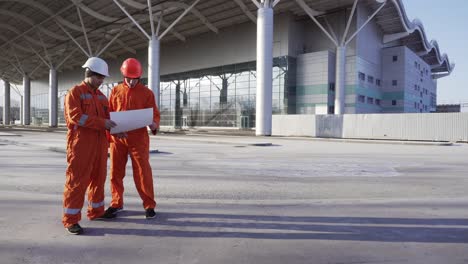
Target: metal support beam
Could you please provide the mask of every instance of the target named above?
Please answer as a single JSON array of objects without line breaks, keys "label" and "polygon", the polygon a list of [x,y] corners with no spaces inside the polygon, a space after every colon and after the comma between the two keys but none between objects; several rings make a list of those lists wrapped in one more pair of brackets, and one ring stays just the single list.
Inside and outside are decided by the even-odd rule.
[{"label": "metal support beam", "polygon": [[257,20],[254,14],[253,15],[247,7],[242,0],[234,0],[239,6],[249,19],[255,23],[256,25]]},{"label": "metal support beam", "polygon": [[[10,43],[11,46],[16,48],[16,49],[20,50],[24,52],[30,52],[29,49],[26,48],[21,45],[19,45],[15,43]],[[11,38],[7,38],[1,35],[0,36],[0,40],[6,42],[8,42],[10,39]],[[0,48],[0,50],[4,50],[7,48],[5,47],[4,49]]]},{"label": "metal support beam", "polygon": [[77,12],[80,22],[83,32],[84,36],[87,46],[90,57],[91,56],[93,55],[89,41],[82,17],[80,9],[81,8],[77,6],[76,8]]},{"label": "metal support beam", "polygon": [[16,71],[22,75],[24,75],[24,71],[22,69],[15,65],[15,63],[8,59],[6,59],[16,70]]},{"label": "metal support beam", "polygon": [[272,4],[273,9],[281,0],[275,0]]},{"label": "metal support beam", "polygon": [[311,9],[304,1],[305,0],[296,0],[296,1],[303,9],[315,23],[323,32],[335,45],[336,46],[338,46],[338,43],[330,34],[319,22],[315,17],[316,16],[322,13],[320,13],[316,11]]},{"label": "metal support beam", "polygon": [[56,65],[55,69],[58,70],[63,64],[65,62],[76,52],[76,49],[72,49],[74,50],[71,50],[67,56],[59,63]]},{"label": "metal support beam", "polygon": [[51,68],[49,72],[49,126],[52,127],[57,127],[58,123],[58,86],[57,73],[56,69],[52,68]]},{"label": "metal support beam", "polygon": [[40,60],[50,68],[53,66],[47,62],[34,48],[30,45],[29,45],[31,50],[40,58]]},{"label": "metal support beam", "polygon": [[126,23],[126,21],[119,19],[121,18],[108,16],[103,13],[101,13],[97,12],[90,8],[86,5],[82,3],[81,4],[82,0],[70,0],[75,3],[74,4],[89,15],[95,18],[108,23],[115,23],[119,24]]},{"label": "metal support beam", "polygon": [[1,45],[0,46],[0,50],[1,50],[7,45],[12,43],[16,43],[16,40],[31,32],[34,32],[38,27],[52,19],[56,19],[56,17],[60,17],[59,15],[69,9],[75,5],[73,4],[71,4],[60,10],[46,19],[42,20],[41,22],[30,28],[24,32],[20,33],[22,34],[14,37],[15,38],[10,39],[6,42]]},{"label": "metal support beam", "polygon": [[[159,40],[160,40],[177,24],[192,8],[201,0],[195,0],[190,7],[187,8],[172,24],[159,36]],[[113,0],[115,1],[117,0]]]},{"label": "metal support beam", "polygon": [[151,0],[147,0],[148,6],[149,15],[151,30],[151,36],[154,36],[155,35],[154,24],[152,10]]},{"label": "metal support beam", "polygon": [[272,131],[272,96],[273,54],[273,9],[269,7],[259,8],[257,18],[257,63],[256,112],[256,136],[270,136]]},{"label": "metal support beam", "polygon": [[354,0],[354,1],[351,12],[348,19],[345,30],[341,39],[340,44],[342,47],[345,43],[346,38],[348,34],[348,33],[352,20],[353,17],[357,6],[358,0]]},{"label": "metal support beam", "polygon": [[50,65],[52,65],[52,61],[47,50],[47,46],[45,44],[42,37],[38,31],[37,34],[39,38],[44,51],[44,53]]},{"label": "metal support beam", "polygon": [[154,35],[157,36],[159,35],[160,27],[163,20],[163,17],[164,11],[161,11],[160,17],[158,19],[158,25],[156,31]]},{"label": "metal support beam", "polygon": [[262,8],[262,5],[256,0],[252,0],[252,2],[256,5],[258,9]]},{"label": "metal support beam", "polygon": [[[172,27],[171,34],[180,40],[185,42],[185,37],[173,28]],[[166,22],[164,20],[161,15],[161,17],[160,18],[156,18],[160,24],[162,26],[168,28],[170,25]],[[157,29],[157,34],[155,34],[156,36],[160,36],[159,31],[159,29]]]},{"label": "metal support beam", "polygon": [[328,17],[323,17],[323,21],[324,20],[327,27],[331,35],[335,41],[336,42],[338,43],[339,41],[337,36],[335,32],[329,22],[327,18]]},{"label": "metal support beam", "polygon": [[41,67],[42,63],[39,62],[39,63],[29,74],[29,75],[31,78],[33,74]]},{"label": "metal support beam", "polygon": [[30,125],[30,109],[31,89],[31,83],[30,78],[27,74],[23,76],[23,85],[24,93],[23,91],[22,110],[22,121],[23,125]]},{"label": "metal support beam", "polygon": [[113,37],[97,54],[96,53],[96,57],[99,57],[101,54],[102,53],[118,38],[124,31],[123,29],[121,30],[120,31],[120,32]]},{"label": "metal support beam", "polygon": [[[0,10],[0,15],[3,16],[9,16],[19,20],[26,23],[32,27],[36,27],[36,23],[31,19],[30,18],[19,13],[7,10]],[[38,31],[40,31],[47,35],[51,37],[63,41],[68,39],[66,38],[65,38],[43,27],[39,26],[37,26]]]},{"label": "metal support beam", "polygon": [[10,124],[10,82],[5,80],[3,80],[4,84],[4,95],[3,114],[3,125],[5,125],[5,126]]},{"label": "metal support beam", "polygon": [[25,71],[18,57],[16,52],[13,47],[12,45],[12,52],[16,60],[16,61],[18,64],[19,69],[18,69],[20,72],[21,73],[24,75],[25,75]]},{"label": "metal support beam", "polygon": [[71,34],[59,23],[56,20],[56,23],[67,35],[82,51],[87,57],[91,57],[91,54],[87,53],[85,50]]},{"label": "metal support beam", "polygon": [[378,9],[363,23],[349,39],[345,41],[345,45],[347,45],[362,29],[373,19],[386,4],[386,2],[385,0]]},{"label": "metal support beam", "polygon": [[141,26],[128,12],[117,0],[113,0],[113,1],[127,16],[139,29],[148,39],[149,40],[151,40],[151,37]]},{"label": "metal support beam", "polygon": [[[161,1],[163,2],[151,7],[152,10],[156,12],[159,11],[163,11],[171,13],[176,9],[178,8],[182,9],[186,9],[190,6],[182,1]],[[192,8],[191,11],[193,15],[199,18],[201,22],[207,26],[210,30],[216,33],[218,33],[218,29],[212,24],[211,24],[205,16],[199,11],[195,8]],[[122,0],[124,3],[134,8],[142,10],[146,8],[148,8],[148,6],[132,0]]]}]

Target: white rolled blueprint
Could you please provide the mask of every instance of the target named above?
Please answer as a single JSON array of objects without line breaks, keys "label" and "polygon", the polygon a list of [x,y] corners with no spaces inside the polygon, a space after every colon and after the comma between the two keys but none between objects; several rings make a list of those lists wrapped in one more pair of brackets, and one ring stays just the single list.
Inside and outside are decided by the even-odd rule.
[{"label": "white rolled blueprint", "polygon": [[113,134],[130,131],[133,130],[151,125],[153,121],[153,108],[145,108],[147,109],[132,110],[116,112],[110,112],[110,119],[118,125],[110,129],[110,133]]}]

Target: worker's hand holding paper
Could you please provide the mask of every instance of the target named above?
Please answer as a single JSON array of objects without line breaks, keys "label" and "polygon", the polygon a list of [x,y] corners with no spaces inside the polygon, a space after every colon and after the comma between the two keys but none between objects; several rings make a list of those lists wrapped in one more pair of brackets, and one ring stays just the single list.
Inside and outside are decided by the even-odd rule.
[{"label": "worker's hand holding paper", "polygon": [[118,125],[110,129],[110,133],[113,134],[130,131],[147,126],[152,124],[153,120],[153,108],[146,108],[146,109],[115,112],[110,112],[110,119]]}]

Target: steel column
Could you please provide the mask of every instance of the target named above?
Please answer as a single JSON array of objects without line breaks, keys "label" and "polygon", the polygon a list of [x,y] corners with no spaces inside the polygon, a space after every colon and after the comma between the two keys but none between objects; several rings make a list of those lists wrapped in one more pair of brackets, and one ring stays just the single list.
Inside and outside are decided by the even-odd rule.
[{"label": "steel column", "polygon": [[23,125],[30,125],[30,98],[31,98],[30,94],[31,88],[31,83],[30,78],[28,75],[24,75],[26,76],[23,76],[23,86],[24,90],[22,106],[22,117]]},{"label": "steel column", "polygon": [[157,36],[153,36],[149,42],[148,53],[148,87],[153,91],[155,98],[156,103],[159,108],[160,104],[160,49],[160,41]]},{"label": "steel column", "polygon": [[58,121],[58,88],[57,73],[56,69],[52,68],[51,68],[49,72],[49,126],[52,127],[57,127]]},{"label": "steel column", "polygon": [[10,124],[10,82],[5,80],[4,81],[4,98],[3,117],[3,123],[5,126]]},{"label": "steel column", "polygon": [[346,58],[346,46],[338,46],[336,49],[336,64],[335,97],[334,114],[340,115],[345,113],[345,90]]},{"label": "steel column", "polygon": [[257,73],[256,92],[257,90],[256,99],[256,136],[270,136],[272,129],[272,90],[273,44],[273,9],[269,7],[258,8],[257,25]]}]

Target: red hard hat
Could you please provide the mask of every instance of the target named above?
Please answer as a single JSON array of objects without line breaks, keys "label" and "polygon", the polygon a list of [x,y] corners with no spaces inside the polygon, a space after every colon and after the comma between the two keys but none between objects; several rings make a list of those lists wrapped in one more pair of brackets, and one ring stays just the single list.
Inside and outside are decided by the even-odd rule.
[{"label": "red hard hat", "polygon": [[142,74],[142,67],[140,63],[137,59],[133,58],[128,58],[130,59],[127,59],[123,62],[121,67],[120,70],[123,76],[129,78],[140,78]]}]

